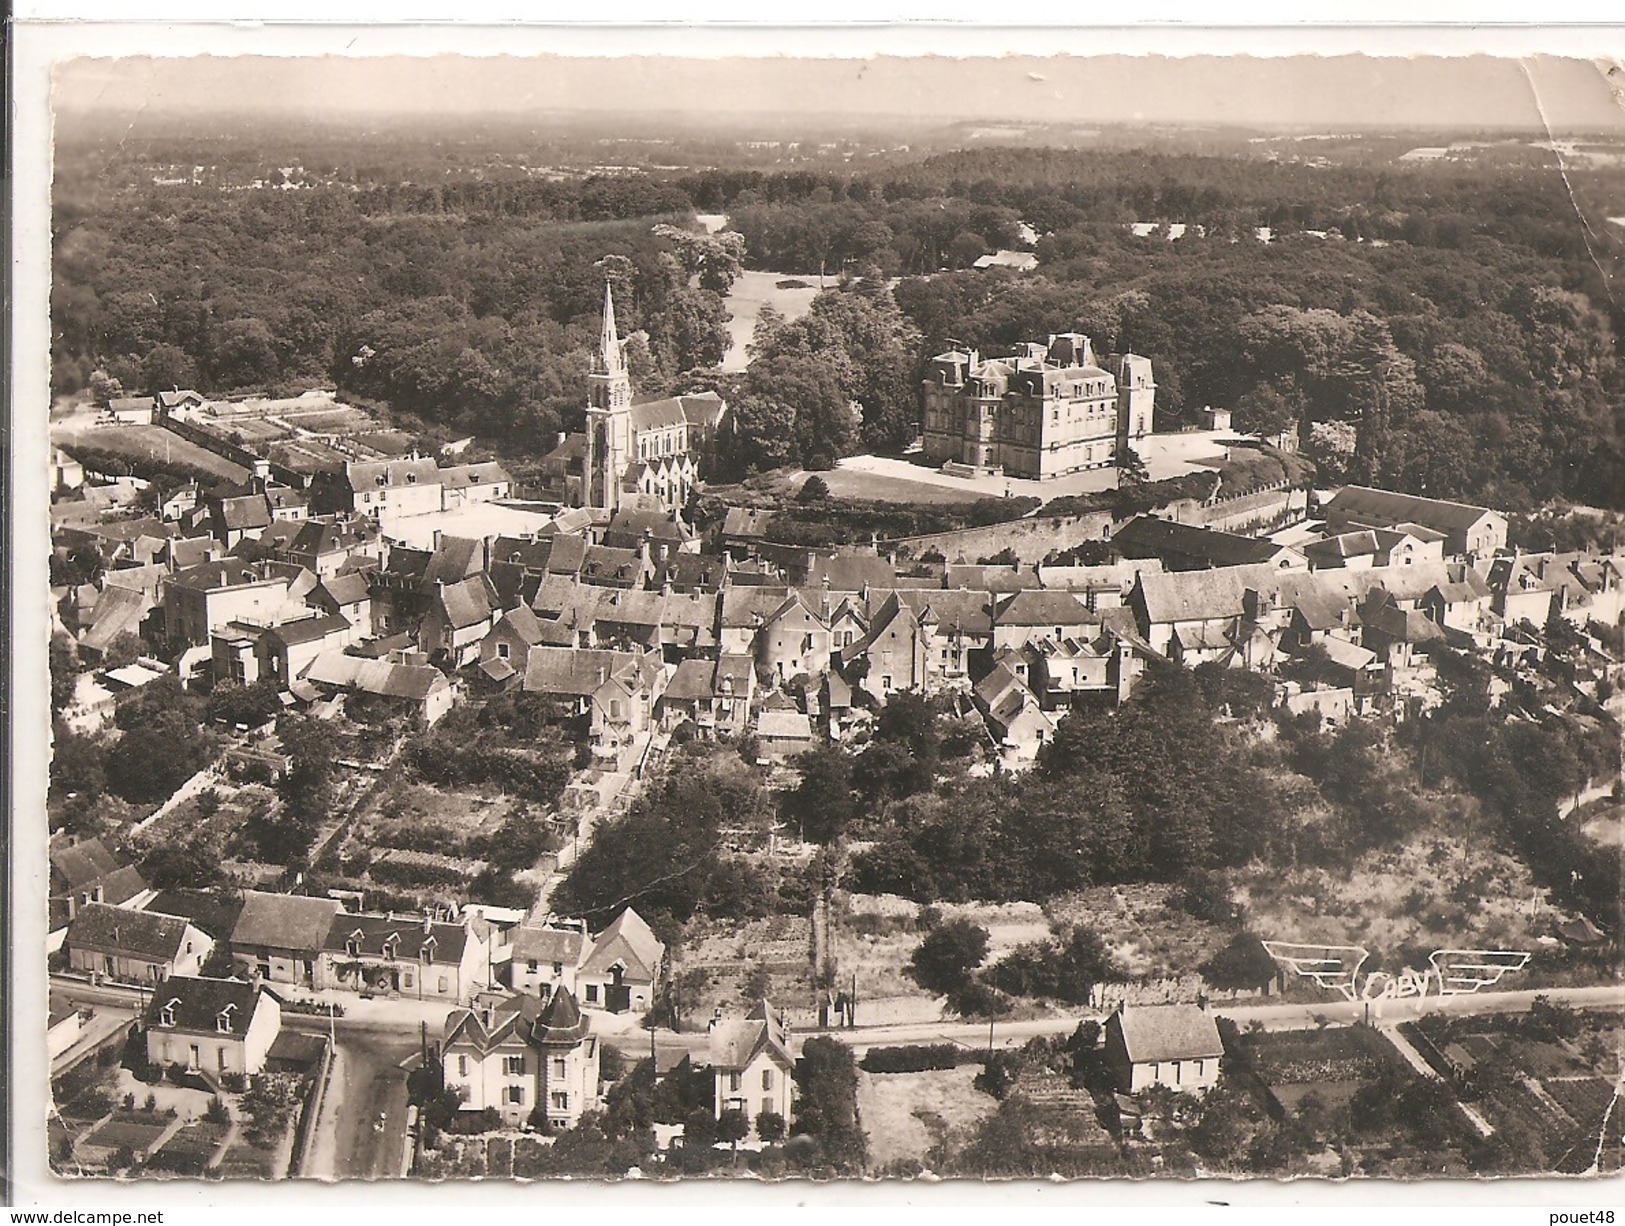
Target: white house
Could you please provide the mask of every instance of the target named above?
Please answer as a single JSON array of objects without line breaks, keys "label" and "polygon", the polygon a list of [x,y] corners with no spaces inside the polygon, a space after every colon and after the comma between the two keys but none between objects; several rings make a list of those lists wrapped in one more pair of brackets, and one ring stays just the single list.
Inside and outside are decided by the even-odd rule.
[{"label": "white house", "polygon": [[145,1017],[148,1061],[163,1065],[177,1065],[210,1074],[256,1074],[263,1070],[268,1052],[281,1028],[280,1000],[266,989],[239,980],[173,976],[154,992]]}]

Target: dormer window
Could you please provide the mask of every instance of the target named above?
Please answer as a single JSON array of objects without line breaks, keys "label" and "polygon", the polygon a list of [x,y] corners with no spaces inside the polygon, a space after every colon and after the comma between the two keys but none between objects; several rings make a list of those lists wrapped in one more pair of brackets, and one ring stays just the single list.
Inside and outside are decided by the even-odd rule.
[{"label": "dormer window", "polygon": [[217,1032],[229,1035],[232,1031],[232,1017],[236,1004],[228,1004],[217,1014],[216,1023]]},{"label": "dormer window", "polygon": [[420,960],[426,962],[431,960],[436,943],[436,938],[431,935],[424,940],[420,947]]},{"label": "dormer window", "polygon": [[360,957],[363,935],[360,930],[356,930],[346,940],[346,953],[352,957]]},{"label": "dormer window", "polygon": [[164,1005],[160,1012],[160,1025],[173,1028],[176,1024],[175,1009],[179,1003],[179,999],[173,999]]},{"label": "dormer window", "polygon": [[406,479],[408,485],[415,485],[417,480],[417,475],[414,473],[408,473]]},{"label": "dormer window", "polygon": [[383,943],[383,953],[386,958],[390,960],[394,960],[398,943],[398,939],[396,935],[392,933],[387,937]]}]

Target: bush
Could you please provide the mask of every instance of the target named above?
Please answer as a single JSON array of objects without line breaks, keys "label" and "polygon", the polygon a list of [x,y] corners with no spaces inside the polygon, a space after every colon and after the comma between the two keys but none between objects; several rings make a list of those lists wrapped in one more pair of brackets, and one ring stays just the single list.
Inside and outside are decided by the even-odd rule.
[{"label": "bush", "polygon": [[223,1125],[230,1124],[230,1114],[223,1099],[219,1095],[211,1096],[210,1101],[204,1113],[204,1119],[211,1123]]},{"label": "bush", "polygon": [[757,1135],[763,1142],[774,1143],[783,1139],[786,1131],[786,1122],[783,1116],[774,1111],[764,1111],[756,1117],[755,1125]]},{"label": "bush", "polygon": [[951,1043],[929,1045],[913,1045],[870,1048],[859,1065],[868,1073],[911,1073],[934,1070],[945,1070],[957,1067],[960,1063],[973,1062],[980,1058],[976,1054]]}]

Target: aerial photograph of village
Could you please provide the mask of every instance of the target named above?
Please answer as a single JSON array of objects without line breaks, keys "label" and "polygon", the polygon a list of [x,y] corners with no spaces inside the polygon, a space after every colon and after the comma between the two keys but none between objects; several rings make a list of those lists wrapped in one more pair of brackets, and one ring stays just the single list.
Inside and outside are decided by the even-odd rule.
[{"label": "aerial photograph of village", "polygon": [[81,59],[57,68],[50,252],[49,1163],[63,1180],[1403,1178],[1614,1175],[1625,1165],[1621,725],[1625,711],[1625,117],[1587,60],[1252,60],[618,61]]}]

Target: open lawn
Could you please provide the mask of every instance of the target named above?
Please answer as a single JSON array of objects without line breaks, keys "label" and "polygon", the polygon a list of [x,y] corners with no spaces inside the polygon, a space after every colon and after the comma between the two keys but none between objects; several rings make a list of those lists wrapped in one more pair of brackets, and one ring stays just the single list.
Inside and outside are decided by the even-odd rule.
[{"label": "open lawn", "polygon": [[133,460],[155,460],[188,467],[207,477],[239,483],[247,481],[251,475],[247,470],[159,426],[153,425],[79,425],[83,418],[76,418],[73,423],[57,423],[52,430],[53,442],[60,444],[77,444]]},{"label": "open lawn", "polygon": [[[750,356],[745,352],[754,334],[758,313],[769,304],[787,320],[793,320],[805,314],[819,291],[817,277],[797,277],[769,271],[742,271],[724,299],[729,318],[730,347],[721,364],[721,370],[744,371]],[[780,288],[779,282],[795,282],[799,284]]]},{"label": "open lawn", "polygon": [[982,1066],[968,1063],[952,1069],[902,1074],[874,1074],[860,1071],[858,1089],[859,1114],[868,1137],[871,1166],[878,1167],[909,1158],[924,1163],[930,1149],[950,1134],[967,1132],[997,1107],[996,1099],[975,1089],[972,1082]]}]

